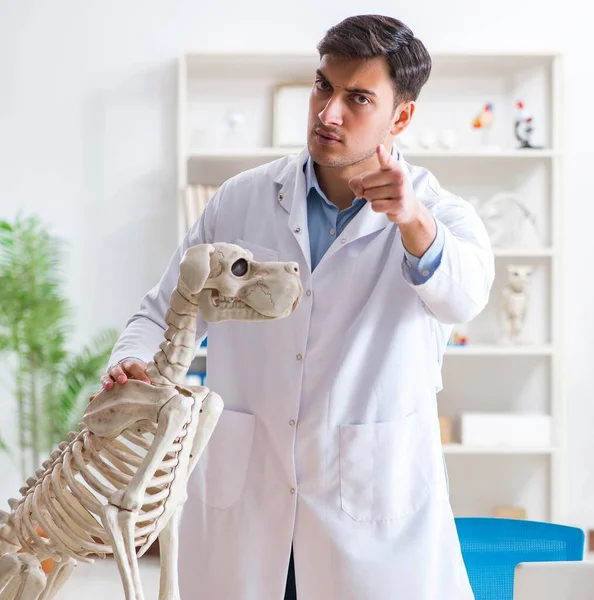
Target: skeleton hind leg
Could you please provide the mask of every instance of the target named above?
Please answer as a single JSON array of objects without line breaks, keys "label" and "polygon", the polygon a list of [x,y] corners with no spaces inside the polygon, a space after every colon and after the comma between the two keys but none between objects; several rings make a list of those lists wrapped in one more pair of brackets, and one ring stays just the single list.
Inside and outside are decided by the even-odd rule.
[{"label": "skeleton hind leg", "polygon": [[17,583],[21,572],[22,564],[16,552],[3,555],[0,559],[0,600],[11,600],[13,597],[16,590]]},{"label": "skeleton hind leg", "polygon": [[34,556],[24,553],[12,553],[4,555],[0,559],[0,593],[0,600],[38,600],[44,589],[47,581],[39,560]]},{"label": "skeleton hind leg", "polygon": [[48,577],[46,586],[39,600],[51,600],[71,575],[77,565],[77,561],[69,557],[64,559],[61,562],[55,563]]}]

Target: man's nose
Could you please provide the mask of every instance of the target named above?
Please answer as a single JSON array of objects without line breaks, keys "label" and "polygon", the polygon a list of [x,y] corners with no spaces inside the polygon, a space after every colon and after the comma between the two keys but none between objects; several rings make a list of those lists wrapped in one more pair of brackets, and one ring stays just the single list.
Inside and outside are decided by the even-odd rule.
[{"label": "man's nose", "polygon": [[320,122],[324,125],[342,125],[342,110],[341,103],[339,98],[331,98],[318,115]]}]

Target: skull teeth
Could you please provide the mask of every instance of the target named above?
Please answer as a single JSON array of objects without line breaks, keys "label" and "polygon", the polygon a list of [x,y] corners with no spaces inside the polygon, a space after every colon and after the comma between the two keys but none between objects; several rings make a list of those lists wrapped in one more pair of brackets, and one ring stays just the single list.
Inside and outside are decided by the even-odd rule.
[{"label": "skull teeth", "polygon": [[246,304],[234,297],[227,297],[213,294],[212,298],[212,302],[215,307],[220,308],[245,308]]}]

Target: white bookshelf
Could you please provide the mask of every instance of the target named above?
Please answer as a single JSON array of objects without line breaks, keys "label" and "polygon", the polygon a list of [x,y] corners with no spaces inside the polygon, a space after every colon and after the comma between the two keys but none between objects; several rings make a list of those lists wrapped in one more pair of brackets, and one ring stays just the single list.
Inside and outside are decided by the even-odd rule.
[{"label": "white bookshelf", "polygon": [[530,356],[534,357],[541,356],[552,356],[553,352],[553,346],[545,344],[537,345],[513,346],[478,344],[474,344],[467,346],[448,346],[446,350],[446,356],[467,357],[513,357]]},{"label": "white bookshelf", "polygon": [[[509,159],[549,159],[555,157],[556,153],[550,150],[543,149],[509,150],[487,150],[479,148],[469,149],[435,150],[425,150],[421,149],[406,151],[407,160],[422,158],[462,158],[474,160],[481,160],[490,159],[494,160]],[[281,148],[266,146],[250,148],[223,148],[210,150],[201,148],[191,149],[189,156],[190,160],[210,160],[215,159],[220,160],[233,161],[239,158],[251,157],[256,159],[260,157],[274,159],[290,154],[299,152],[302,147],[289,147]]]},{"label": "white bookshelf", "polygon": [[[489,515],[496,506],[522,506],[530,519],[564,522],[563,474],[564,454],[564,413],[561,291],[563,287],[562,135],[562,58],[548,52],[468,53],[433,51],[433,72],[420,97],[409,135],[416,143],[400,147],[406,162],[427,167],[447,190],[465,198],[476,197],[484,201],[500,190],[519,194],[538,218],[541,243],[495,249],[496,277],[489,306],[468,326],[469,345],[463,347],[449,346],[444,357],[443,374],[444,388],[438,396],[439,412],[457,421],[463,411],[543,413],[551,415],[553,435],[550,446],[471,447],[456,442],[444,445],[453,508],[456,515]],[[237,173],[288,154],[299,152],[301,147],[273,148],[273,87],[280,82],[312,80],[318,61],[316,53],[225,54],[189,53],[180,58],[178,84],[178,179],[181,198],[187,185],[202,184],[217,185]],[[527,344],[509,347],[498,344],[497,309],[507,263],[533,264],[536,269],[531,288],[531,309],[526,327]],[[515,101],[524,100],[535,119],[535,149],[519,149],[513,135]],[[494,147],[485,148],[470,124],[474,115],[487,101],[495,105]],[[438,132],[444,125],[458,133],[458,145],[453,149],[422,147],[417,141],[428,128]],[[239,143],[228,135],[225,118],[229,110],[240,110],[246,118]],[[187,228],[180,200],[178,221],[180,238]],[[196,360],[205,365],[206,349],[198,348]]]},{"label": "white bookshelf", "polygon": [[504,446],[496,447],[490,446],[464,445],[457,443],[449,443],[443,445],[443,450],[446,455],[452,454],[465,455],[550,455],[554,453],[555,448],[551,446],[537,446],[533,447],[511,446]]}]

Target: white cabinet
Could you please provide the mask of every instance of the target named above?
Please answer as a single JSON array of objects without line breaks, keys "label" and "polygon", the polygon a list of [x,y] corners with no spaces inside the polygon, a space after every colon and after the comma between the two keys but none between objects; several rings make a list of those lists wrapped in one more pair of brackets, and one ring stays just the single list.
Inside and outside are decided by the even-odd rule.
[{"label": "white cabinet", "polygon": [[[537,221],[531,237],[496,248],[496,278],[489,306],[466,328],[467,347],[449,346],[443,364],[444,390],[438,395],[439,413],[452,418],[455,443],[444,445],[452,503],[456,515],[490,515],[496,506],[520,506],[530,519],[564,521],[562,473],[564,442],[564,400],[562,392],[562,252],[563,206],[562,191],[561,56],[550,54],[499,54],[434,52],[432,76],[423,90],[410,128],[397,143],[407,162],[428,167],[446,190],[475,202],[480,211],[499,193],[518,199]],[[183,235],[188,225],[183,207],[189,186],[215,186],[238,172],[296,151],[300,148],[273,148],[273,94],[278,83],[312,81],[318,61],[316,54],[187,54],[179,60],[178,154],[179,166],[179,236]],[[459,418],[463,412],[542,414],[551,415],[552,444],[544,446],[468,446],[459,444]],[[500,345],[499,301],[510,264],[530,265],[535,269],[529,285],[530,301],[524,333],[525,343],[511,346]],[[532,115],[534,149],[521,148],[513,133],[520,100]],[[493,127],[487,131],[473,128],[471,123],[487,103],[492,105]],[[505,214],[522,216],[517,206]],[[205,361],[204,350],[196,360]]]}]

